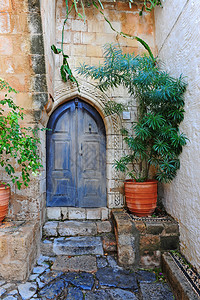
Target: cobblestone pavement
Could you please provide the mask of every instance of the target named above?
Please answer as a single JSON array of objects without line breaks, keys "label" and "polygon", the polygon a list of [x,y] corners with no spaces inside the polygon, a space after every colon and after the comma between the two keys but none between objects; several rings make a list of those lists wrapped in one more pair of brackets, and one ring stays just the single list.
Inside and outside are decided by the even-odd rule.
[{"label": "cobblestone pavement", "polygon": [[[152,272],[141,270],[135,272],[126,270],[118,266],[114,257],[110,255],[84,255],[76,257],[66,256],[61,256],[53,257],[41,255],[27,282],[22,284],[8,283],[2,280],[0,282],[0,298],[6,300],[26,300],[30,299],[35,300],[39,299],[72,300],[105,300],[109,299],[118,300],[127,300],[131,299],[140,300],[146,299],[147,300],[169,300],[174,299],[173,295],[169,287],[166,283],[156,282],[155,274]],[[67,262],[68,264],[67,270],[72,270],[65,272]],[[85,270],[90,270],[86,272],[79,270]],[[72,271],[73,269],[80,272]]]}]

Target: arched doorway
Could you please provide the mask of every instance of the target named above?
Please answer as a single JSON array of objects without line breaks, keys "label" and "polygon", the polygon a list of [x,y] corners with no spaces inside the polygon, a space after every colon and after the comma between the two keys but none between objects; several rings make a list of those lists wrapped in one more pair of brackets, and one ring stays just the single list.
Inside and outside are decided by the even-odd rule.
[{"label": "arched doorway", "polygon": [[47,126],[50,130],[47,133],[47,206],[52,207],[59,206],[82,207],[103,207],[107,206],[106,191],[106,136],[104,123],[101,117],[94,107],[77,98],[61,105],[54,111],[50,118]]}]

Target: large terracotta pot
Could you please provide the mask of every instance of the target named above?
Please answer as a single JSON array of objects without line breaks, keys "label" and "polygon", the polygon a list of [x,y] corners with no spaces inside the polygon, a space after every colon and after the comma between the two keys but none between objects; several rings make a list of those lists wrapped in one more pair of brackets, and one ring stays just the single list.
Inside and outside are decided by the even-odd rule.
[{"label": "large terracotta pot", "polygon": [[135,182],[131,180],[129,180],[125,182],[125,191],[126,203],[128,208],[130,212],[137,216],[147,216],[151,215],[154,211],[156,207],[157,199],[157,183],[159,183],[155,180],[149,180],[145,182]]},{"label": "large terracotta pot", "polygon": [[0,225],[1,223],[7,214],[8,213],[8,209],[10,194],[10,187],[6,185],[2,184],[0,184]]}]

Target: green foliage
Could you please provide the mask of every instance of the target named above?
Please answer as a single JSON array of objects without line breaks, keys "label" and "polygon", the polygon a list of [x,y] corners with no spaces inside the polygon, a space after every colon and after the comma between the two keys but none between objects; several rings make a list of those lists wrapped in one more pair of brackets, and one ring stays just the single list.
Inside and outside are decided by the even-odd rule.
[{"label": "green foliage", "polygon": [[[7,92],[4,99],[0,100],[0,164],[5,170],[10,177],[13,183],[16,183],[19,190],[21,188],[22,182],[25,186],[29,186],[30,178],[31,173],[36,174],[40,167],[42,167],[38,153],[37,146],[40,141],[37,134],[38,129],[27,128],[20,126],[20,121],[24,119],[24,115],[21,108],[15,104],[11,97],[8,94],[12,92],[15,93],[17,92],[9,86],[10,85],[0,78],[0,91],[7,90]],[[21,174],[20,178],[14,173],[19,172]]]},{"label": "green foliage", "polygon": [[[60,68],[60,70],[61,76],[63,81],[66,82],[69,80],[77,85],[77,86],[79,90],[79,85],[77,80],[73,74],[68,62],[68,60],[69,56],[64,53],[63,48],[64,34],[65,26],[68,20],[71,11],[75,10],[75,11],[79,18],[84,20],[84,23],[86,20],[85,9],[85,5],[88,6],[94,6],[103,16],[105,20],[109,25],[111,29],[119,35],[125,38],[134,39],[135,39],[140,43],[143,45],[143,46],[148,52],[153,61],[155,61],[152,52],[150,48],[146,42],[140,38],[136,36],[132,36],[123,32],[119,32],[116,30],[108,19],[103,12],[104,8],[102,3],[101,0],[86,1],[86,2],[82,0],[73,0],[70,7],[68,0],[65,0],[66,10],[66,16],[64,22],[63,21],[62,36],[61,49],[58,48],[54,45],[50,46],[55,55],[56,54],[61,54],[63,57],[63,62]],[[141,16],[144,10],[149,11],[150,11],[157,6],[161,6],[161,1],[159,0],[144,0],[144,2],[141,10],[139,13]],[[132,3],[136,2],[134,1],[136,0],[128,0],[130,8],[132,4]],[[80,7],[82,12],[81,14],[80,12]]]},{"label": "green foliage", "polygon": [[[79,74],[98,80],[98,86],[101,91],[106,92],[109,88],[113,89],[121,85],[127,88],[128,92],[136,98],[138,110],[138,115],[137,122],[134,123],[130,132],[124,128],[122,131],[126,143],[130,151],[119,160],[115,162],[115,168],[123,172],[127,172],[129,176],[137,181],[146,181],[149,177],[150,166],[153,166],[156,171],[156,179],[162,182],[169,182],[175,177],[180,165],[179,155],[181,154],[183,146],[186,144],[187,139],[185,135],[179,131],[179,125],[182,121],[184,116],[184,100],[183,96],[186,89],[186,85],[181,76],[177,79],[171,77],[168,73],[161,69],[160,65],[150,57],[146,56],[136,56],[134,54],[123,54],[120,48],[111,44],[106,44],[104,52],[104,65],[94,66],[82,65],[78,70]],[[111,113],[120,113],[119,109],[114,106],[112,101],[107,103],[106,112]],[[132,167],[130,171],[130,164]]]}]

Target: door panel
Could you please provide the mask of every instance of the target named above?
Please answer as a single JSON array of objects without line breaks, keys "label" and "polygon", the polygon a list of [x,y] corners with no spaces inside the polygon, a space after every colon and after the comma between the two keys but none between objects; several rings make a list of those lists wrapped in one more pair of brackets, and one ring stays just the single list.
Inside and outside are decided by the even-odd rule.
[{"label": "door panel", "polygon": [[66,206],[89,207],[101,207],[106,206],[106,149],[105,128],[102,120],[97,111],[93,107],[80,100],[76,99],[63,104],[52,114],[47,127],[52,130],[47,132],[47,206]]}]

